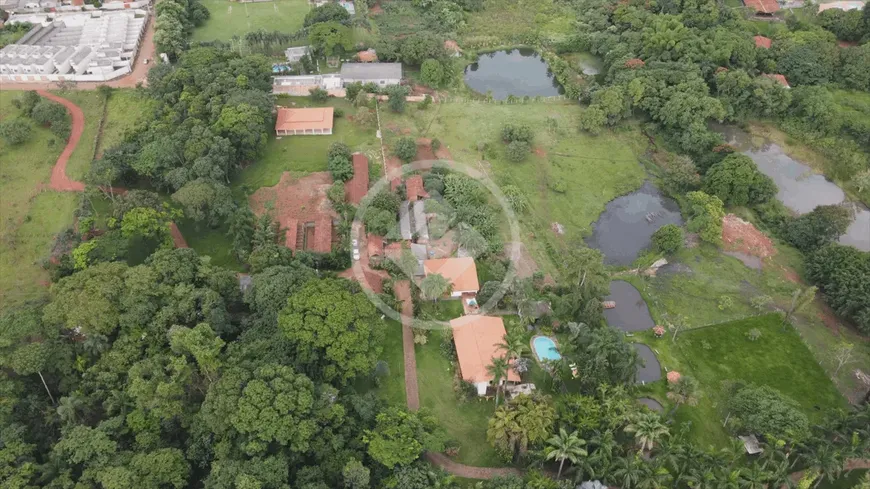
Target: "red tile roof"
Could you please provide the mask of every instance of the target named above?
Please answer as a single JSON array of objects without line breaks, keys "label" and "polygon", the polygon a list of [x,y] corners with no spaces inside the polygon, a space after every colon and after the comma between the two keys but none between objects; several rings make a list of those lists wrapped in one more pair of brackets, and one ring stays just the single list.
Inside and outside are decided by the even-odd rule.
[{"label": "red tile roof", "polygon": [[[494,357],[504,356],[505,352],[496,345],[502,342],[506,332],[502,318],[477,315],[467,315],[450,321],[461,373],[464,380],[474,383],[492,381],[493,377],[487,370]],[[507,372],[507,381],[520,382],[520,377],[512,367]]]},{"label": "red tile roof", "polygon": [[315,252],[322,253],[328,253],[331,251],[332,231],[332,218],[323,217],[315,221],[314,238],[314,243],[309,244],[308,249]]},{"label": "red tile roof", "polygon": [[638,58],[633,58],[635,59],[630,59],[625,62],[624,66],[632,69],[645,66],[645,62],[642,60]]},{"label": "red tile roof", "polygon": [[772,46],[772,39],[762,36],[754,36],[755,45],[758,47],[768,49]]},{"label": "red tile roof", "polygon": [[429,197],[428,193],[424,189],[423,180],[421,175],[414,175],[407,178],[405,183],[406,187],[406,193],[408,201],[415,201],[423,197]]},{"label": "red tile roof", "polygon": [[375,50],[373,49],[368,49],[368,50],[357,52],[357,56],[360,62],[374,62],[379,61]]},{"label": "red tile roof", "polygon": [[401,178],[397,177],[391,179],[390,183],[391,191],[395,191],[401,184]]},{"label": "red tile roof", "polygon": [[353,178],[346,183],[345,190],[346,197],[348,202],[356,205],[359,204],[368,191],[369,183],[369,162],[367,157],[361,153],[354,153],[352,160],[354,173]]},{"label": "red tile roof", "polygon": [[295,108],[293,109],[280,107],[278,111],[275,129],[277,131],[307,130],[320,129],[332,129],[334,110],[332,107],[319,108]]},{"label": "red tile roof", "polygon": [[785,76],[781,74],[763,74],[762,76],[769,78],[779,83],[785,87],[790,89],[790,86]]},{"label": "red tile roof", "polygon": [[459,257],[455,258],[435,259],[425,260],[423,263],[425,275],[435,274],[439,274],[449,281],[453,287],[453,292],[467,292],[472,291],[477,292],[479,289],[479,285],[475,261],[470,257]]},{"label": "red tile roof", "polygon": [[781,10],[777,0],[743,0],[744,5],[749,8],[754,10],[758,13],[771,14]]}]

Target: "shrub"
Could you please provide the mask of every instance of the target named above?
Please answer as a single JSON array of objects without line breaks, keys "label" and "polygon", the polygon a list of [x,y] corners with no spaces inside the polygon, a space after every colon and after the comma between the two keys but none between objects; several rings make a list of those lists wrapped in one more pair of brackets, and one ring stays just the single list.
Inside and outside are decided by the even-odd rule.
[{"label": "shrub", "polygon": [[328,97],[328,92],[320,87],[314,87],[309,90],[310,98],[313,102],[319,103],[323,103],[327,101]]},{"label": "shrub", "polygon": [[437,88],[443,83],[444,75],[444,69],[442,64],[438,60],[429,58],[422,63],[420,73],[422,82],[428,86],[433,88]]},{"label": "shrub", "polygon": [[516,162],[521,162],[527,158],[531,150],[529,143],[521,140],[517,140],[509,143],[506,148],[506,156],[509,161]]},{"label": "shrub", "polygon": [[436,152],[441,147],[441,143],[439,139],[434,137],[431,141],[430,145],[433,152]]},{"label": "shrub", "polygon": [[396,143],[394,147],[394,154],[403,161],[407,163],[411,161],[416,157],[417,149],[415,140],[410,137],[401,137]]},{"label": "shrub", "polygon": [[607,118],[603,110],[595,106],[590,106],[579,114],[578,121],[579,129],[590,133],[594,135],[599,135],[607,121]]},{"label": "shrub", "polygon": [[725,205],[734,206],[762,204],[776,195],[777,188],[772,179],[760,172],[754,162],[748,156],[740,154],[732,154],[710,167],[704,177],[704,190],[709,194],[718,196]]},{"label": "shrub", "polygon": [[400,113],[404,111],[406,105],[406,101],[405,97],[408,95],[409,91],[408,87],[397,85],[396,85],[385,88],[385,93],[389,96],[388,103],[389,108],[394,112]]},{"label": "shrub", "polygon": [[30,137],[32,132],[32,128],[29,122],[22,118],[13,118],[0,122],[0,136],[10,145],[18,145],[27,141]]},{"label": "shrub", "polygon": [[345,87],[345,96],[348,101],[354,102],[357,98],[358,94],[362,92],[364,93],[363,86],[360,82],[355,82],[350,84]]},{"label": "shrub", "polygon": [[351,153],[349,148],[343,143],[336,142],[331,145],[328,154],[328,163],[327,167],[335,181],[347,181],[353,177],[353,167],[351,161]]},{"label": "shrub", "polygon": [[763,295],[754,297],[750,300],[750,305],[755,309],[760,312],[766,310],[769,305],[773,303],[773,297],[766,295]]},{"label": "shrub", "polygon": [[528,202],[518,187],[514,185],[505,185],[502,190],[508,203],[515,212],[520,213],[524,213],[528,207]]},{"label": "shrub", "polygon": [[674,224],[667,224],[656,231],[652,236],[652,244],[654,249],[660,253],[669,254],[675,253],[682,248],[684,239],[682,228]]},{"label": "shrub", "polygon": [[808,432],[809,426],[807,418],[801,410],[796,402],[775,389],[767,386],[745,386],[727,398],[728,408],[731,412],[736,426],[741,431],[762,435],[769,435],[779,439],[791,439],[799,442]]},{"label": "shrub", "polygon": [[335,118],[339,118],[344,117],[345,114],[343,109],[339,108],[335,108],[333,113],[333,117]]},{"label": "shrub", "polygon": [[701,239],[710,243],[717,244],[721,241],[722,229],[722,221],[724,217],[724,206],[722,202],[718,197],[709,195],[703,192],[697,191],[687,193],[689,222],[687,224],[687,228],[690,232],[694,232],[698,233]]},{"label": "shrub", "polygon": [[432,98],[429,94],[425,95],[423,101],[418,104],[418,110],[424,110],[428,109],[432,102]]},{"label": "shrub", "polygon": [[530,144],[533,140],[534,135],[531,128],[526,125],[522,125],[506,124],[501,131],[502,140],[508,143],[520,141]]},{"label": "shrub", "polygon": [[354,122],[364,127],[369,127],[373,125],[376,121],[376,116],[374,112],[370,109],[366,107],[359,107],[357,111],[353,117]]},{"label": "shrub", "polygon": [[753,328],[745,333],[746,338],[750,341],[756,341],[762,336],[762,332],[758,329],[757,328]]}]

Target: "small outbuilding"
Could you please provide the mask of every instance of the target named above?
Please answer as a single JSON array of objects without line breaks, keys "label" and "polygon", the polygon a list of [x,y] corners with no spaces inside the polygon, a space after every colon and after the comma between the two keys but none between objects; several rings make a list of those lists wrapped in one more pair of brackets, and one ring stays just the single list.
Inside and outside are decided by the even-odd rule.
[{"label": "small outbuilding", "polygon": [[341,78],[344,86],[357,82],[365,84],[368,83],[374,83],[379,86],[384,86],[397,85],[401,82],[402,76],[402,67],[401,63],[344,63],[341,67]]},{"label": "small outbuilding", "polygon": [[769,38],[764,36],[756,35],[754,39],[756,47],[767,49],[770,49],[772,45],[772,40]]},{"label": "small outbuilding", "polygon": [[780,10],[780,6],[777,0],[742,0],[745,6],[753,10],[758,14],[763,15],[772,15]]},{"label": "small outbuilding", "polygon": [[763,74],[762,76],[766,77],[775,81],[781,85],[786,88],[791,88],[785,76],[781,74]]},{"label": "small outbuilding", "polygon": [[333,132],[333,122],[334,110],[332,107],[314,108],[288,108],[280,107],[278,111],[275,129],[277,136],[301,135],[331,135]]}]

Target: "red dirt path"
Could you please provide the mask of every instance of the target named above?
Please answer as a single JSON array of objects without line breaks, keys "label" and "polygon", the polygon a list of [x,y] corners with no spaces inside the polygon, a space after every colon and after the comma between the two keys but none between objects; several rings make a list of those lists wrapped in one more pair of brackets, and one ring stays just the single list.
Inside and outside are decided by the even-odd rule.
[{"label": "red dirt path", "polygon": [[406,395],[407,403],[409,410],[414,411],[419,410],[419,391],[416,367],[415,347],[411,325],[413,314],[413,306],[411,294],[410,285],[407,280],[399,281],[394,284],[394,291],[397,298],[402,301],[402,328]]},{"label": "red dirt path", "polygon": [[[65,147],[52,170],[50,181],[48,187],[52,190],[81,192],[85,190],[84,183],[70,179],[65,172],[68,161],[78,144],[84,129],[84,116],[82,110],[71,101],[42,90],[36,90],[39,95],[64,106],[70,114],[72,120],[70,136]],[[178,248],[188,248],[187,244],[176,224],[173,222],[169,225],[174,244]],[[115,193],[120,194],[126,193],[126,189],[118,187],[113,189]]]},{"label": "red dirt path", "polygon": [[84,191],[85,185],[81,182],[71,180],[66,174],[66,167],[69,159],[77,146],[84,129],[84,116],[82,110],[70,101],[42,90],[36,92],[41,96],[64,106],[70,114],[72,120],[70,136],[65,147],[52,170],[49,188],[58,191],[74,191],[79,192]]}]

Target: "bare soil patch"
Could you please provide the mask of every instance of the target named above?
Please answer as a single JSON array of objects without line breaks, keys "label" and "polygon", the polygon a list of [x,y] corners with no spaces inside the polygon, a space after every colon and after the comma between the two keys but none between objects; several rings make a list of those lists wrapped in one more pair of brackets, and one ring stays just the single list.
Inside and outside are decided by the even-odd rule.
[{"label": "bare soil patch", "polygon": [[722,225],[723,227],[722,237],[725,249],[763,258],[769,257],[775,254],[776,250],[771,240],[765,235],[750,223],[741,219],[733,214],[729,214],[724,217]]},{"label": "bare soil patch", "polygon": [[317,172],[308,174],[300,178],[296,178],[289,172],[284,172],[278,184],[272,187],[262,187],[249,197],[249,202],[254,213],[260,216],[268,211],[272,212],[282,229],[288,227],[290,221],[295,220],[301,223],[315,221],[321,218],[334,218],[336,215],[326,195],[327,191],[333,182],[331,176],[328,172]]}]

